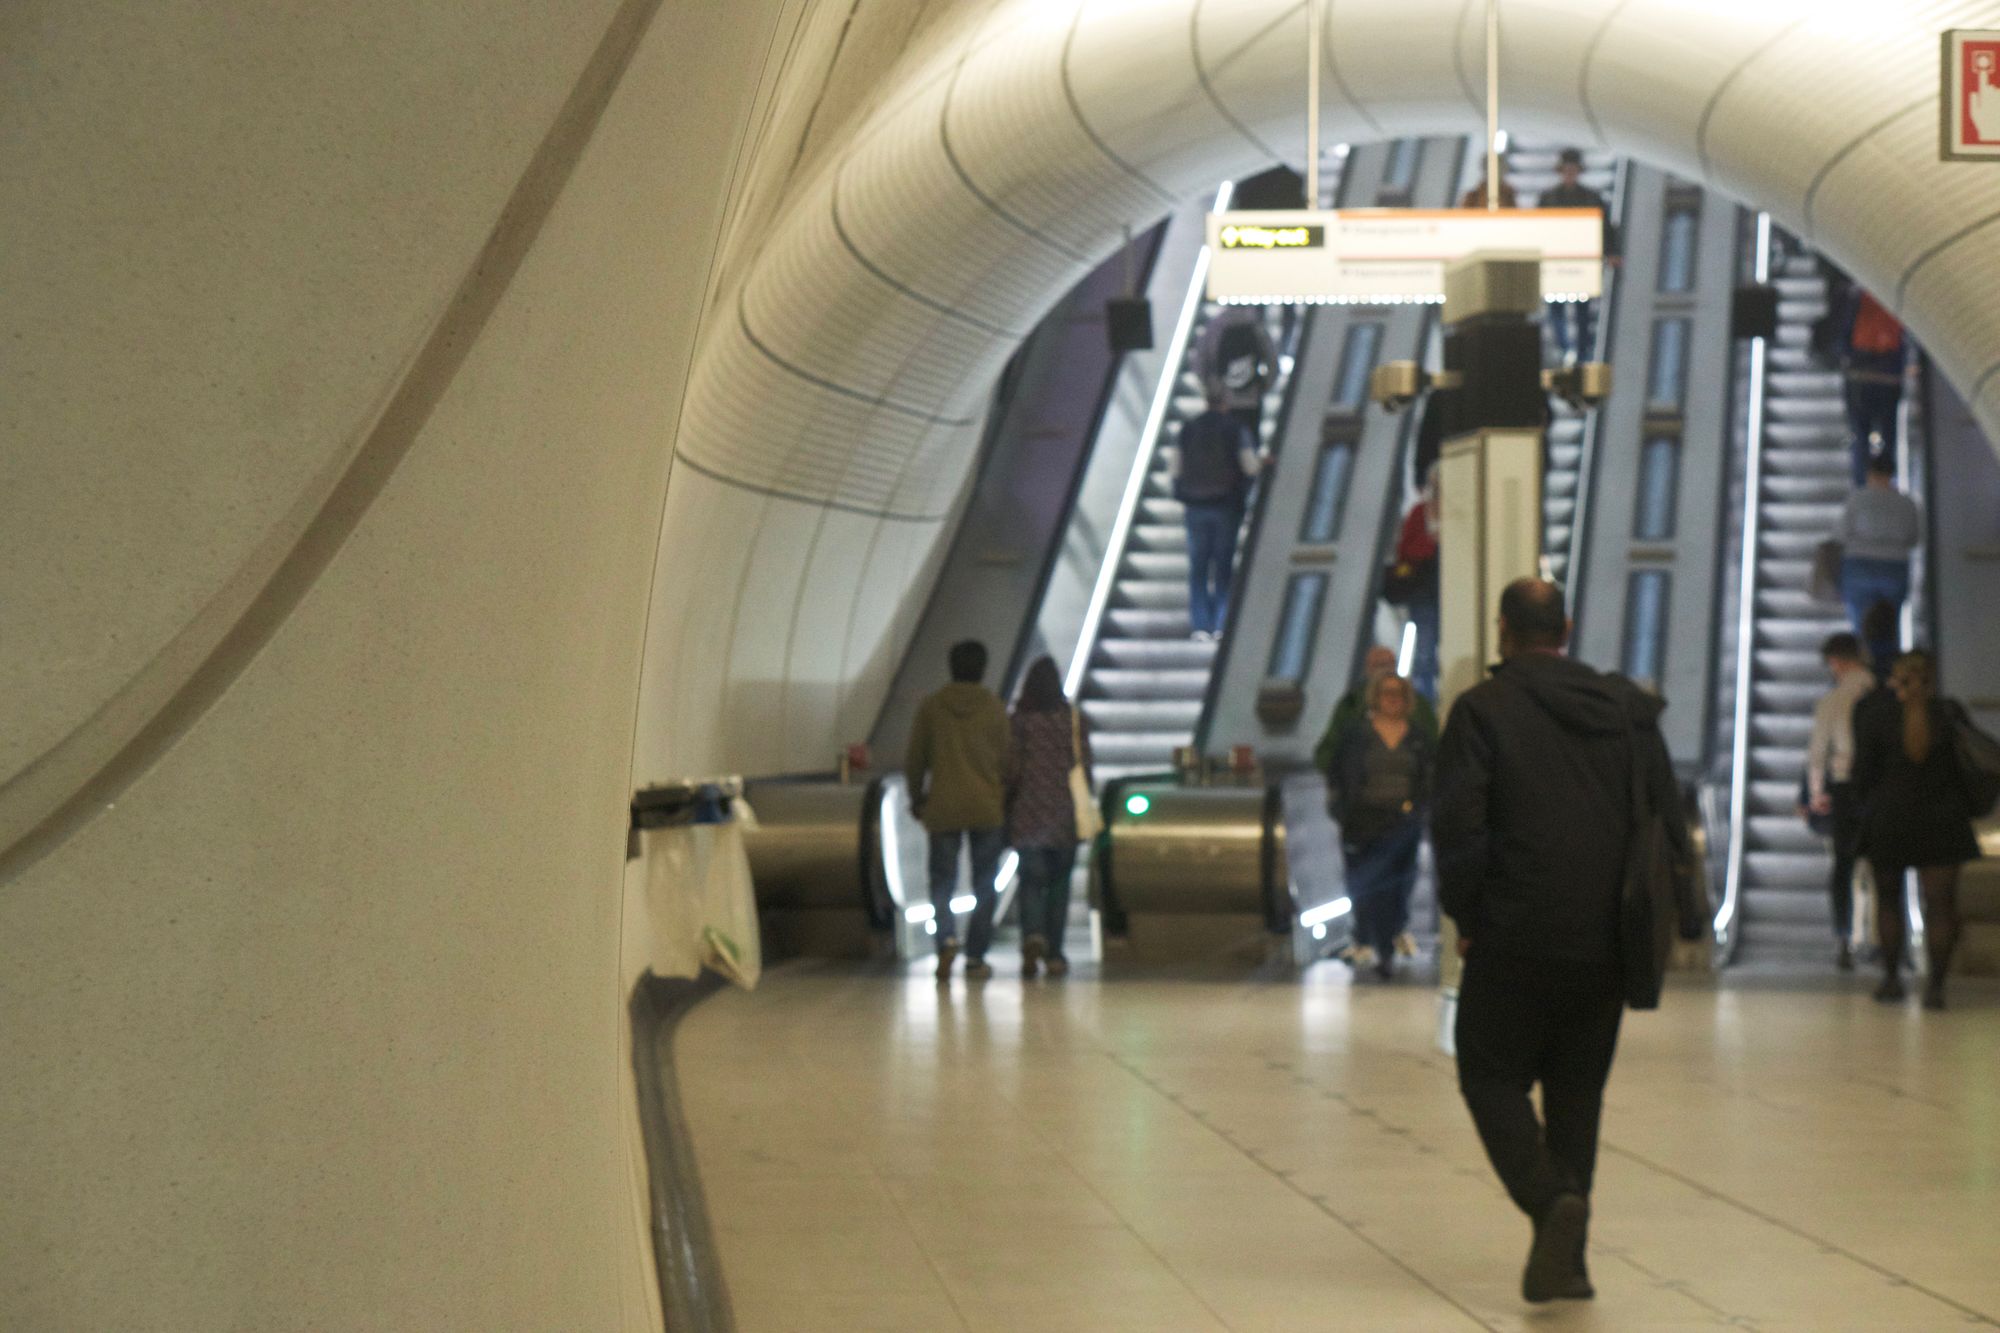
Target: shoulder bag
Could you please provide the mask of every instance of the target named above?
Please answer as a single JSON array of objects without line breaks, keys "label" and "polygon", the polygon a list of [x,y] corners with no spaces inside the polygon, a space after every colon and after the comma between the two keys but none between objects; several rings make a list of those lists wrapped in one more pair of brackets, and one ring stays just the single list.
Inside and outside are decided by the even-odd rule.
[{"label": "shoulder bag", "polygon": [[1080,731],[1080,705],[1072,704],[1070,709],[1072,728],[1072,763],[1068,775],[1068,783],[1073,807],[1076,830],[1079,841],[1092,841],[1104,830],[1104,824],[1083,760],[1083,750]]},{"label": "shoulder bag", "polygon": [[1971,813],[1976,820],[1986,818],[2000,802],[2000,742],[1979,728],[1961,704],[1953,703],[1950,710],[1954,753]]}]

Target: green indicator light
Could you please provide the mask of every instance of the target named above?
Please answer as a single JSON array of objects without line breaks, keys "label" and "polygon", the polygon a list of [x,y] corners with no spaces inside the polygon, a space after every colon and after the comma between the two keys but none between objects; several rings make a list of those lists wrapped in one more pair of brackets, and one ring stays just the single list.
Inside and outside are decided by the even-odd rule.
[{"label": "green indicator light", "polygon": [[1125,799],[1125,808],[1129,814],[1135,816],[1144,816],[1150,809],[1152,804],[1149,797],[1141,793],[1133,793]]}]

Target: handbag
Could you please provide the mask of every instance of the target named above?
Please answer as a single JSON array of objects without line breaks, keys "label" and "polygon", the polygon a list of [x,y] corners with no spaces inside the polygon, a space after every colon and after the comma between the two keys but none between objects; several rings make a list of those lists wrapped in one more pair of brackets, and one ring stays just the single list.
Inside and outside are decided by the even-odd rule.
[{"label": "handbag", "polygon": [[1953,748],[1971,813],[1976,820],[1986,818],[2000,802],[2000,741],[1978,728],[1962,705],[1954,703],[1951,709]]},{"label": "handbag", "polygon": [[1832,604],[1842,603],[1842,566],[1844,547],[1840,540],[1829,538],[1815,545],[1810,574],[1810,593],[1816,601]]},{"label": "handbag", "polygon": [[1381,599],[1391,606],[1406,607],[1414,600],[1419,584],[1418,570],[1412,562],[1395,559],[1385,566],[1382,578]]},{"label": "handbag", "polygon": [[1080,728],[1080,707],[1071,705],[1072,737],[1072,764],[1068,773],[1068,783],[1073,808],[1076,831],[1079,841],[1093,841],[1104,829],[1104,822],[1084,765]]}]

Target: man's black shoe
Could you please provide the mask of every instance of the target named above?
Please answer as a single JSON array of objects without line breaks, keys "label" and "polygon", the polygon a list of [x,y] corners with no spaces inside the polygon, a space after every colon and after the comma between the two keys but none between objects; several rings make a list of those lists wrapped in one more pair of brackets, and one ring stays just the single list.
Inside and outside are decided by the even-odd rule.
[{"label": "man's black shoe", "polygon": [[1536,1224],[1534,1240],[1522,1280],[1523,1299],[1533,1304],[1559,1299],[1588,1299],[1595,1293],[1577,1263],[1584,1243],[1588,1218],[1588,1204],[1579,1194],[1562,1194],[1552,1201]]}]

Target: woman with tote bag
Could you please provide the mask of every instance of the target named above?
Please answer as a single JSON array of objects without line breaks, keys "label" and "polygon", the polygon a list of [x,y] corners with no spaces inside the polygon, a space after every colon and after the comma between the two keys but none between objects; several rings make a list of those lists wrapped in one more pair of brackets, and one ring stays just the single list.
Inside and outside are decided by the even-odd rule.
[{"label": "woman with tote bag", "polygon": [[1044,656],[1030,666],[1011,717],[1007,795],[1007,829],[1010,844],[1019,855],[1020,907],[1023,936],[1023,977],[1033,977],[1044,962],[1052,978],[1069,971],[1063,945],[1077,845],[1102,829],[1091,792],[1087,730],[1080,711],[1064,696],[1060,674],[1051,658]]}]

